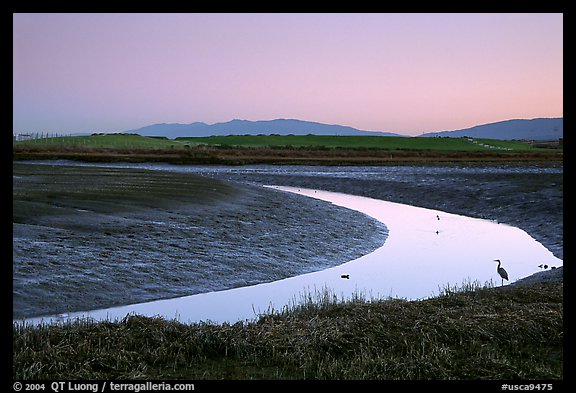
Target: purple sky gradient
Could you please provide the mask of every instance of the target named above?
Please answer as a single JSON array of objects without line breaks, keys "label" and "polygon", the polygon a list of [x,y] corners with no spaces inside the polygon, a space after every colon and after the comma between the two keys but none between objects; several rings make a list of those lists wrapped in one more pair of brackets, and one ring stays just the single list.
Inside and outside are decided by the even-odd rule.
[{"label": "purple sky gradient", "polygon": [[507,119],[563,116],[563,14],[13,14],[13,132],[108,132],[123,131],[155,123],[225,122],[233,119],[262,120],[290,118],[351,126],[359,129],[417,135],[425,132],[457,129]]}]

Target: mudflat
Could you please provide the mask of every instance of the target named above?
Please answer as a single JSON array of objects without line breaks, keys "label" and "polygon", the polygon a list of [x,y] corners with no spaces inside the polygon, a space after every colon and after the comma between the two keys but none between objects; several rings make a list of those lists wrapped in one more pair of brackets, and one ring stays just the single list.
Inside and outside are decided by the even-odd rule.
[{"label": "mudflat", "polygon": [[18,318],[93,309],[187,295],[272,281],[337,265],[370,252],[383,244],[387,233],[386,227],[368,216],[321,201],[245,184],[233,183],[198,175],[129,168],[19,164],[13,164],[13,318]]},{"label": "mudflat", "polygon": [[261,166],[243,167],[233,170],[205,170],[206,174],[217,178],[236,181],[299,187],[346,193],[439,210],[472,217],[489,219],[521,228],[549,249],[557,257],[563,260],[563,163],[519,163],[503,163],[407,165],[403,166],[373,167],[333,166],[329,167],[301,166]]},{"label": "mudflat", "polygon": [[[563,164],[508,164],[432,165],[385,167],[252,166],[230,167],[201,167],[161,166],[163,171],[134,168],[107,168],[14,164],[14,308],[24,315],[40,311],[26,308],[22,299],[32,296],[39,302],[42,313],[77,311],[222,289],[270,281],[336,265],[372,251],[384,242],[387,230],[359,213],[342,210],[332,205],[252,186],[264,184],[284,185],[348,193],[493,220],[522,228],[558,257],[563,259]],[[58,286],[58,294],[46,299],[44,290]],[[145,168],[157,168],[156,164],[145,164]],[[34,273],[50,272],[45,277]]]}]

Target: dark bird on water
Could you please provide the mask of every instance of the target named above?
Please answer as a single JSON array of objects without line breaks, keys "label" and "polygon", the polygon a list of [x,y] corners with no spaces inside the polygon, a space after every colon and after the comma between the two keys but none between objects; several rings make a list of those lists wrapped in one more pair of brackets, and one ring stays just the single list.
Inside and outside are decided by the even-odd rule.
[{"label": "dark bird on water", "polygon": [[343,274],[342,273],[341,278],[345,279],[349,279],[349,274]]},{"label": "dark bird on water", "polygon": [[497,273],[501,276],[502,280],[502,284],[503,286],[503,281],[505,278],[508,282],[508,274],[506,270],[502,267],[501,266],[501,261],[498,259],[493,260],[497,262],[498,262]]}]

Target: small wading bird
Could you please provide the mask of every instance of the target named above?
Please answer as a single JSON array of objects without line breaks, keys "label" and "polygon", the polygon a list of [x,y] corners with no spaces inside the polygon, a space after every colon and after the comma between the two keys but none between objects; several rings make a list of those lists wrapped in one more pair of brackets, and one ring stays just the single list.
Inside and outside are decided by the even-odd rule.
[{"label": "small wading bird", "polygon": [[505,278],[508,282],[508,275],[507,271],[503,268],[501,266],[501,261],[498,259],[493,260],[497,262],[498,262],[497,273],[501,276],[502,280],[502,284],[500,285],[503,285],[503,281]]}]

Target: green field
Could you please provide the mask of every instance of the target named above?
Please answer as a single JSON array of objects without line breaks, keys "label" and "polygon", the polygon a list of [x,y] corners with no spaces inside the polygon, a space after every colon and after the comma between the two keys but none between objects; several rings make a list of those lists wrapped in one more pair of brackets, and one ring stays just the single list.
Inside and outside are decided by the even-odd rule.
[{"label": "green field", "polygon": [[533,146],[526,142],[488,139],[448,138],[369,136],[329,136],[307,135],[303,136],[289,135],[285,136],[277,135],[240,135],[201,137],[183,137],[172,140],[164,138],[142,136],[133,134],[96,134],[88,136],[58,137],[14,142],[12,146],[20,148],[32,147],[61,148],[129,149],[165,149],[186,148],[204,145],[220,147],[270,148],[315,148],[338,149],[370,149],[408,151],[470,152],[475,151],[516,152],[545,150]]},{"label": "green field", "polygon": [[151,137],[134,134],[94,134],[89,136],[77,136],[45,138],[13,142],[13,160],[69,159],[96,162],[169,162],[174,164],[205,165],[247,165],[252,164],[291,165],[387,165],[395,163],[409,163],[525,161],[561,161],[563,153],[562,145],[551,143],[546,147],[538,147],[527,142],[486,139],[370,136],[266,135],[241,135],[175,138]]},{"label": "green field", "polygon": [[410,137],[374,136],[324,136],[312,135],[300,136],[290,135],[286,136],[276,135],[259,135],[255,136],[245,135],[238,136],[222,136],[187,138],[177,138],[176,141],[185,141],[191,144],[199,144],[244,147],[284,147],[305,148],[309,147],[342,148],[378,149],[393,150],[418,150],[441,151],[479,151],[499,149],[508,149],[516,151],[523,151],[535,149],[529,143],[488,139],[446,138]]}]

